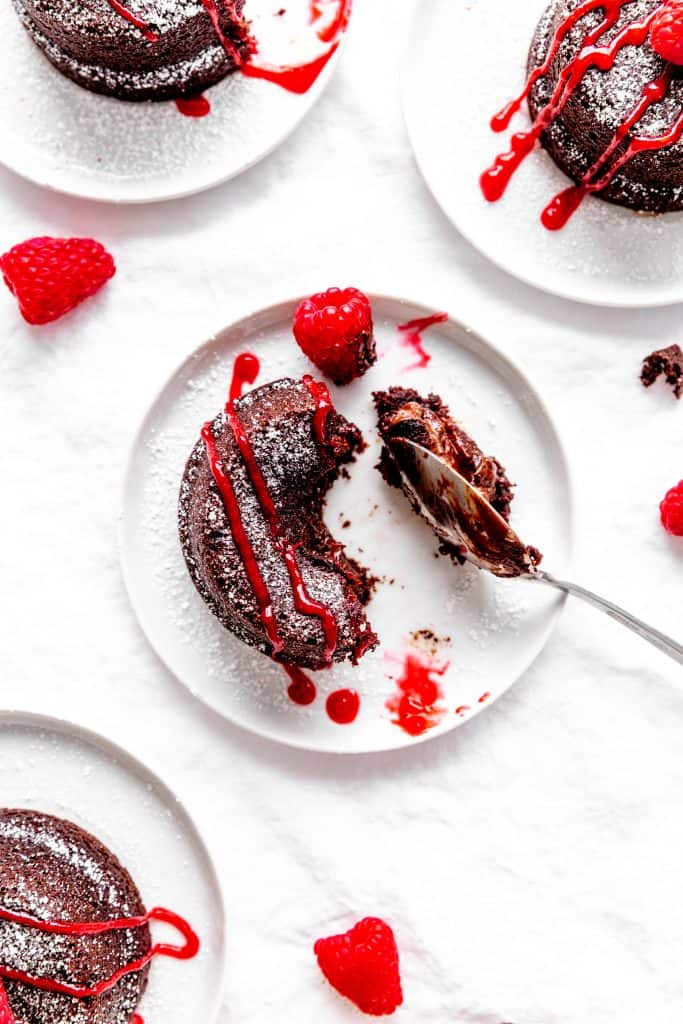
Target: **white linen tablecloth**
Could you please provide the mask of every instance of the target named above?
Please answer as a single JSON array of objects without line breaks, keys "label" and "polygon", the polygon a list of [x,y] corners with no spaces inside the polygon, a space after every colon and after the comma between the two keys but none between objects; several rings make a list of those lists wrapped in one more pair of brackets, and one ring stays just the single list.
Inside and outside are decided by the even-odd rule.
[{"label": "white linen tablecloth", "polygon": [[239,179],[192,199],[144,208],[117,208],[58,197],[0,170],[0,247],[37,234],[94,235],[114,251],[119,275],[94,299],[52,327],[32,330],[21,321],[9,292],[0,294],[0,602],[1,608],[0,703],[74,719],[120,742],[158,771],[193,812],[217,860],[229,912],[227,988],[221,1023],[314,1024],[361,1020],[360,1014],[320,980],[311,943],[369,913],[386,917],[395,928],[402,956],[405,1003],[396,1021],[443,1024],[679,1024],[683,1016],[683,931],[679,895],[683,855],[683,682],[681,669],[601,615],[570,601],[545,651],[518,685],[473,723],[417,749],[345,760],[278,748],[244,733],[202,708],[160,665],[138,627],[123,587],[116,544],[123,471],[134,429],[167,374],[213,330],[272,301],[339,283],[414,298],[468,321],[527,370],[553,413],[572,460],[578,512],[574,576],[681,637],[683,543],[667,537],[658,522],[658,500],[683,474],[683,409],[663,387],[644,392],[637,381],[641,357],[681,337],[681,310],[622,312],[582,307],[535,292],[493,268],[444,220],[417,171],[402,120],[398,88],[410,13],[407,0],[358,0],[351,35],[332,83],[314,112],[281,149]]}]

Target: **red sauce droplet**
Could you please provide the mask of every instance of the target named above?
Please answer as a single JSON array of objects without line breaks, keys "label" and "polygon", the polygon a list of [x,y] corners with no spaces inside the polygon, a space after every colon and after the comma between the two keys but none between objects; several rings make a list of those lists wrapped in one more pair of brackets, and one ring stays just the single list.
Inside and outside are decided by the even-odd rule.
[{"label": "red sauce droplet", "polygon": [[316,686],[313,681],[303,670],[296,666],[286,665],[282,665],[283,668],[291,681],[287,691],[290,699],[295,703],[302,706],[307,706],[311,704],[315,701],[317,694]]},{"label": "red sauce droplet", "polygon": [[470,706],[464,705],[457,708],[456,707],[455,714],[462,717],[470,710]]},{"label": "red sauce droplet", "polygon": [[479,697],[478,702],[478,703],[482,704],[486,702],[490,699],[491,695],[490,692],[485,692]]},{"label": "red sauce droplet", "polygon": [[229,394],[229,402],[232,403],[242,396],[247,386],[254,384],[260,371],[260,363],[258,358],[255,354],[248,352],[242,352],[236,358],[233,366],[233,370]]},{"label": "red sauce droplet", "polygon": [[209,101],[202,93],[197,95],[180,98],[175,101],[178,111],[185,116],[193,118],[201,118],[207,116],[211,111],[211,106]]},{"label": "red sauce droplet", "polygon": [[355,690],[347,689],[341,689],[330,694],[327,699],[326,704],[327,713],[330,719],[337,724],[343,725],[352,723],[356,718],[359,712],[360,706],[360,699],[359,695]]},{"label": "red sauce droplet", "polygon": [[[480,178],[483,196],[493,203],[502,197],[513,175],[543,133],[563,112],[569,100],[590,69],[604,71],[612,69],[618,55],[626,46],[641,46],[647,41],[653,21],[659,11],[659,6],[643,19],[626,25],[605,46],[598,45],[600,38],[618,23],[622,7],[631,0],[584,0],[556,29],[543,64],[532,72],[521,95],[507,104],[492,120],[491,128],[498,132],[507,129],[514,114],[519,111],[536,83],[550,71],[563,41],[581,19],[600,7],[605,15],[596,28],[586,34],[580,52],[561,70],[551,99],[527,131],[513,134],[508,151],[499,155]],[[554,197],[542,213],[541,222],[549,230],[562,229],[588,194],[602,192],[624,166],[640,153],[668,148],[683,139],[683,111],[668,131],[653,137],[633,135],[632,131],[650,107],[665,99],[673,74],[668,67],[660,77],[646,85],[637,104],[618,127],[606,149],[577,185],[571,187]]]},{"label": "red sauce droplet", "polygon": [[199,939],[187,921],[171,911],[161,908],[154,908],[144,915],[137,917],[117,919],[100,922],[66,922],[42,921],[27,915],[0,908],[0,918],[43,933],[74,936],[93,936],[142,927],[152,921],[162,922],[176,929],[184,940],[181,946],[158,942],[153,944],[147,953],[116,971],[111,975],[90,986],[73,985],[47,977],[34,975],[2,965],[0,969],[0,977],[21,982],[44,991],[60,993],[81,999],[97,997],[112,989],[124,976],[142,971],[157,955],[182,960],[189,960],[196,956],[200,947]]},{"label": "red sauce droplet", "polygon": [[407,371],[415,369],[425,368],[431,360],[431,356],[424,348],[422,340],[422,333],[430,327],[448,320],[448,313],[437,313],[429,316],[412,320],[398,327],[402,344],[413,351],[417,357],[415,362],[404,368]]},{"label": "red sauce droplet", "polygon": [[442,705],[443,695],[438,679],[448,671],[449,663],[437,664],[434,660],[410,651],[405,655],[402,674],[397,680],[397,693],[387,700],[386,705],[392,716],[392,721],[411,736],[417,736],[439,724],[446,712]]}]

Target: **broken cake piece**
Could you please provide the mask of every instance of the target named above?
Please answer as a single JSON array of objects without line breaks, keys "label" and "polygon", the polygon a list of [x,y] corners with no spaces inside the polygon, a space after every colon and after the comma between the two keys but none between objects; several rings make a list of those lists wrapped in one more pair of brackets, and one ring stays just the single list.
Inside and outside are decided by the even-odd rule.
[{"label": "broken cake piece", "polygon": [[[407,440],[426,449],[454,470],[470,484],[498,514],[488,516],[502,526],[499,517],[509,523],[514,488],[501,464],[495,457],[486,455],[453,417],[442,399],[434,393],[424,397],[413,389],[393,387],[387,391],[375,392],[374,399],[378,415],[378,429],[384,443],[378,468],[390,485],[402,488],[402,477],[396,459],[396,441]],[[522,575],[540,563],[542,556],[536,548],[523,546],[516,537],[514,545],[501,536],[501,546],[498,552],[501,571],[497,575]],[[465,550],[440,538],[440,550],[460,563],[465,561]],[[483,537],[484,524],[472,523],[472,533],[478,531]],[[492,562],[485,566],[495,572]],[[488,530],[496,525],[488,522]]]}]

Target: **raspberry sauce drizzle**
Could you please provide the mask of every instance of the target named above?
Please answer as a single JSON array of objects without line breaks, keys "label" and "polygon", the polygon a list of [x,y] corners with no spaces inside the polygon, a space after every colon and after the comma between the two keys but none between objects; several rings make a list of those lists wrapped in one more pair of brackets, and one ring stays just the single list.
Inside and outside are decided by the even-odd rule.
[{"label": "raspberry sauce drizzle", "polygon": [[352,0],[339,0],[338,10],[336,16],[329,25],[316,28],[316,22],[320,19],[321,9],[315,4],[311,5],[312,26],[318,39],[329,45],[326,51],[310,61],[295,65],[277,65],[259,61],[253,57],[246,62],[241,62],[240,67],[241,73],[247,77],[269,81],[295,94],[305,94],[313,85],[336,52],[341,42],[341,38],[347,27],[351,13]]},{"label": "raspberry sauce drizzle", "polygon": [[514,115],[518,112],[538,81],[547,75],[551,68],[561,44],[572,29],[581,19],[594,10],[601,8],[605,8],[605,18],[595,30],[586,37],[585,45],[592,45],[607,31],[616,24],[625,0],[588,0],[576,8],[559,27],[551,42],[547,55],[542,65],[533,71],[528,78],[523,91],[519,96],[505,105],[491,120],[491,129],[495,132],[501,132],[507,129]]},{"label": "raspberry sauce drizzle", "polygon": [[[238,68],[241,68],[243,60],[238,48],[225,34],[222,29],[220,23],[220,13],[217,0],[200,0],[210,19],[216,35],[220,44],[223,48],[227,55]],[[226,4],[227,14],[232,13]]]},{"label": "raspberry sauce drizzle", "polygon": [[318,442],[321,446],[328,443],[327,430],[327,423],[332,407],[332,402],[329,390],[323,382],[316,381],[309,375],[304,375],[302,381],[316,403],[316,408],[313,418],[313,432]]},{"label": "raspberry sauce drizzle", "polygon": [[328,716],[335,724],[346,725],[353,723],[357,717],[360,707],[360,698],[357,692],[351,689],[341,689],[330,694],[327,699],[326,704],[326,709]]},{"label": "raspberry sauce drizzle", "polygon": [[422,340],[422,332],[436,324],[446,322],[448,318],[448,313],[436,313],[429,316],[412,320],[398,327],[399,332],[401,332],[401,343],[412,350],[416,356],[416,361],[405,368],[405,371],[416,369],[425,368],[431,360],[431,356],[424,348]]},{"label": "raspberry sauce drizzle", "polygon": [[[299,613],[319,617],[325,638],[324,661],[331,664],[338,639],[338,628],[335,616],[328,606],[314,599],[308,592],[296,554],[297,547],[283,536],[280,518],[243,425],[235,409],[235,401],[242,395],[245,385],[255,382],[259,369],[258,358],[250,353],[241,353],[235,361],[228,402],[225,407],[225,414],[256,496],[268,524],[276,548],[283,557],[291,583],[295,606]],[[284,646],[278,631],[269,590],[263,578],[242,520],[241,511],[232,484],[224,470],[209,423],[204,426],[202,432],[212,473],[221,494],[232,533],[258,604],[261,620],[275,655],[281,652]],[[304,383],[316,402],[312,425],[313,431],[320,443],[324,443],[325,423],[331,407],[329,393],[323,384],[304,378]]]},{"label": "raspberry sauce drizzle", "polygon": [[131,11],[119,0],[107,0],[113,10],[141,32],[147,41],[155,44],[159,39],[159,35],[153,31],[150,25]]},{"label": "raspberry sauce drizzle", "polygon": [[[258,462],[231,398],[226,405],[225,413],[258,500],[268,524],[277,549],[284,559],[290,579],[296,608],[301,614],[319,617],[325,636],[325,661],[330,663],[337,645],[338,629],[336,618],[328,606],[314,599],[308,592],[296,555],[296,547],[283,536],[281,522]],[[321,411],[326,411],[317,399],[317,406],[313,416],[314,431],[316,431],[316,418]],[[305,385],[312,394],[310,385]],[[246,364],[251,371],[252,364]]]},{"label": "raspberry sauce drizzle", "polygon": [[262,576],[248,536],[245,530],[238,501],[229,477],[224,470],[222,458],[218,451],[212,429],[212,425],[209,421],[202,429],[201,436],[206,448],[210,468],[215,482],[219,490],[229,523],[230,529],[258,605],[260,618],[269,641],[274,655],[280,653],[284,646],[279,634],[269,591]]},{"label": "raspberry sauce drizzle", "polygon": [[197,95],[180,98],[175,101],[176,107],[180,113],[187,117],[196,118],[202,118],[208,115],[211,111],[211,106],[209,101],[204,94],[197,94]]},{"label": "raspberry sauce drizzle", "polygon": [[242,396],[246,387],[254,384],[260,371],[260,363],[258,358],[255,354],[248,352],[244,352],[239,354],[235,359],[229,393],[229,402],[233,403]]},{"label": "raspberry sauce drizzle", "polygon": [[[13,1014],[9,1003],[4,985],[0,979],[0,1024],[16,1024],[16,1019]],[[136,1024],[135,1019],[130,1024]]]},{"label": "raspberry sauce drizzle", "polygon": [[[661,9],[661,4],[644,19],[626,26],[605,46],[597,46],[600,37],[616,25],[623,7],[633,0],[585,0],[556,30],[543,64],[530,75],[521,96],[509,103],[492,119],[491,126],[494,131],[504,131],[537,82],[548,73],[563,41],[569,32],[584,16],[597,9],[604,10],[604,18],[595,29],[585,35],[581,51],[562,70],[550,101],[537,117],[530,130],[513,135],[510,150],[498,156],[491,167],[481,176],[480,183],[485,198],[493,203],[502,197],[514,173],[534,147],[541,135],[563,111],[569,99],[591,68],[607,71],[613,67],[618,55],[625,46],[640,46],[647,41],[654,20]],[[665,98],[671,79],[671,71],[668,67],[663,75],[646,85],[633,111],[620,124],[607,148],[578,184],[568,188],[553,198],[541,214],[541,222],[549,231],[563,228],[587,195],[603,191],[626,164],[641,152],[665,149],[679,142],[683,136],[683,114],[678,118],[670,130],[656,137],[633,135],[624,152],[609,166],[611,160],[650,107]]]},{"label": "raspberry sauce drizzle", "polygon": [[[211,22],[217,39],[236,68],[247,77],[266,80],[296,94],[303,94],[309,91],[337,50],[351,14],[352,0],[339,0],[337,12],[329,24],[317,25],[317,21],[324,20],[324,11],[316,4],[311,4],[311,24],[316,36],[320,41],[329,44],[327,50],[312,60],[300,64],[284,65],[257,62],[252,55],[245,61],[238,46],[225,34],[220,23],[221,14],[217,0],[200,0]],[[159,37],[146,22],[139,18],[118,0],[108,0],[111,7],[121,16],[141,31],[150,43],[158,43]],[[202,117],[209,113],[210,109],[195,102],[195,112],[189,112],[187,101],[181,100],[176,102],[179,110],[187,116]]]},{"label": "raspberry sauce drizzle", "polygon": [[396,680],[397,692],[386,701],[386,707],[392,714],[392,722],[412,736],[418,736],[439,724],[446,712],[441,703],[443,696],[438,680],[449,669],[449,663],[438,664],[432,659],[427,659],[413,652],[408,652],[402,661],[403,670],[401,676]]},{"label": "raspberry sauce drizzle", "polygon": [[45,922],[28,915],[16,913],[0,907],[0,918],[44,933],[79,937],[99,935],[112,931],[126,930],[142,927],[153,921],[159,921],[174,927],[180,934],[183,940],[183,946],[177,946],[166,943],[154,943],[146,954],[114,972],[111,976],[91,986],[76,986],[49,978],[36,976],[4,966],[0,966],[0,977],[10,980],[22,982],[40,990],[59,993],[81,999],[97,997],[112,989],[124,976],[142,971],[157,955],[182,960],[189,960],[196,956],[200,947],[199,939],[187,921],[171,911],[161,908],[154,908],[142,916],[99,922]]},{"label": "raspberry sauce drizzle", "polygon": [[644,87],[640,100],[632,112],[620,125],[606,151],[584,176],[579,185],[572,186],[555,196],[543,211],[541,218],[543,225],[550,230],[562,229],[587,195],[601,191],[608,186],[620,169],[642,150],[664,148],[680,140],[682,122],[680,117],[669,132],[660,137],[633,137],[625,152],[616,159],[610,168],[604,170],[610,159],[626,139],[632,129],[652,105],[664,99],[671,81],[672,73],[669,67],[664,74]]},{"label": "raspberry sauce drizzle", "polygon": [[293,702],[301,706],[307,706],[311,704],[315,701],[317,694],[316,686],[313,681],[303,670],[296,666],[286,665],[282,665],[283,668],[291,681],[287,692],[290,699]]}]

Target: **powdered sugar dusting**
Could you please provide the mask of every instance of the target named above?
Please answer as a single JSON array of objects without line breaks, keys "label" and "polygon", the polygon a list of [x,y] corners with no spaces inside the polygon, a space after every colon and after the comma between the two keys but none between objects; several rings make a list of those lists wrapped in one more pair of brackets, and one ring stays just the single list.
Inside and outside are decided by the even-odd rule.
[{"label": "powdered sugar dusting", "polygon": [[[404,98],[410,133],[423,173],[447,215],[470,241],[511,274],[548,291],[595,303],[633,307],[680,300],[683,277],[683,237],[680,230],[682,214],[674,213],[660,217],[642,216],[591,197],[562,232],[547,232],[539,218],[550,198],[571,184],[546,152],[540,150],[530,155],[499,203],[489,204],[482,198],[479,177],[505,145],[505,139],[490,130],[490,117],[524,85],[528,49],[544,7],[544,3],[470,4],[424,3],[418,7],[423,42],[408,62]],[[511,125],[511,131],[528,129],[530,116],[523,110]],[[486,74],[481,73],[480,42],[487,39]],[[457,127],[453,118],[454,105],[459,110]],[[478,82],[473,95],[471,82]]]},{"label": "powdered sugar dusting", "polygon": [[[149,984],[137,1009],[147,1021],[185,1024],[195,1010],[200,1020],[212,1020],[224,961],[221,899],[200,841],[178,801],[140,765],[97,740],[83,737],[75,728],[24,715],[6,713],[0,716],[0,770],[3,780],[3,803],[8,807],[29,807],[33,824],[0,811],[0,906],[30,913],[43,920],[102,920],[135,914],[143,908],[124,870],[128,870],[147,907],[164,905],[176,910],[194,926],[203,941],[199,956],[185,963],[156,958],[149,971]],[[0,923],[0,960],[15,954],[25,970],[30,952],[37,971],[86,985],[139,955],[146,929],[134,929],[93,937],[54,936],[4,922]],[[108,996],[78,1001],[62,996],[68,1015],[52,1006],[38,1010],[41,994],[22,985],[27,1003],[18,1020],[86,1024],[128,1024],[138,1001],[139,975],[130,975]],[[153,924],[155,938],[175,942],[178,936],[163,925]],[[76,824],[55,826],[47,814]],[[101,953],[101,963],[93,963],[93,952]],[[101,843],[120,861],[113,860]],[[30,875],[32,863],[38,876]]]},{"label": "powdered sugar dusting", "polygon": [[[0,160],[26,176],[79,195],[110,200],[145,201],[195,191],[238,174],[285,138],[315,102],[331,72],[335,60],[306,95],[296,95],[274,85],[230,74],[210,90],[211,116],[202,119],[182,118],[173,103],[127,103],[100,96],[78,86],[58,71],[39,52],[20,23],[12,3],[0,4],[0,68],[7,77],[7,88],[0,92]],[[281,5],[273,0],[247,0],[246,14],[259,38],[270,41],[277,52],[296,56],[303,45],[299,28],[304,22],[305,0],[294,0],[286,5],[292,21],[274,16]],[[148,85],[147,73],[164,77],[171,88],[192,71],[205,76],[226,63],[223,48],[213,41],[187,64],[141,72],[140,81]],[[84,73],[95,79],[105,73],[94,65]],[[123,31],[135,31],[124,22]]]},{"label": "powdered sugar dusting", "polygon": [[[558,511],[555,485],[563,476],[535,425],[539,414],[532,395],[473,351],[479,343],[472,335],[448,325],[434,329],[426,341],[432,357],[429,368],[399,378],[406,356],[397,343],[397,325],[428,311],[377,300],[374,306],[381,360],[361,381],[346,389],[332,389],[335,406],[361,428],[369,447],[350,468],[350,480],[339,479],[330,493],[325,518],[350,552],[380,580],[367,612],[384,648],[362,658],[357,668],[347,663],[313,674],[319,700],[303,709],[287,699],[287,679],[282,669],[226,631],[204,605],[187,573],[177,536],[176,503],[186,457],[196,443],[200,425],[225,403],[235,353],[248,348],[262,362],[259,383],[284,376],[294,380],[311,369],[291,339],[291,309],[278,306],[219,336],[197,353],[156,404],[129,470],[123,543],[129,588],[145,629],[164,657],[195,694],[232,719],[276,737],[325,749],[362,749],[404,742],[391,724],[384,704],[390,689],[383,651],[399,652],[412,646],[421,629],[449,639],[438,651],[451,665],[443,684],[449,706],[472,705],[486,689],[496,695],[542,629],[548,609],[557,606],[554,598],[521,581],[522,594],[468,567],[457,569],[446,559],[435,557],[437,543],[427,526],[417,521],[401,494],[388,488],[375,469],[380,450],[370,392],[400,381],[425,391],[436,389],[480,444],[500,457],[517,486],[512,522],[542,548],[556,571],[566,556],[566,530],[553,527]],[[356,689],[362,696],[361,712],[353,726],[343,730],[328,721],[323,709],[326,695],[338,688]],[[279,488],[284,465],[267,478],[272,489]],[[348,520],[350,528],[340,531],[338,524]],[[244,409],[255,400],[246,395]]]},{"label": "powdered sugar dusting", "polygon": [[[596,154],[587,152],[586,143],[590,138],[591,124],[607,128],[609,139],[641,98],[644,87],[662,74],[666,63],[648,46],[625,46],[619,53],[611,71],[589,70],[568,105],[567,116],[559,118],[548,130],[548,136],[559,148],[566,166],[583,175],[595,161]],[[629,163],[615,177],[608,191],[609,195],[643,209],[678,208],[683,204],[683,184],[656,182],[657,167],[674,168],[683,161],[683,141],[673,146]],[[664,100],[650,106],[637,126],[637,133],[649,138],[664,135],[676,122],[683,106],[683,82],[674,76]],[[548,7],[537,30],[531,53],[532,65],[540,65],[545,57],[551,36],[557,27],[578,4],[580,0],[555,0]],[[556,66],[566,65],[579,51],[587,32],[596,27],[603,17],[600,11],[585,16],[567,35],[559,50]],[[606,45],[628,24],[641,20],[658,7],[660,0],[631,0],[623,6],[618,23],[601,37],[599,45]],[[545,76],[533,91],[534,102],[543,107],[550,99],[554,85],[554,76]],[[567,127],[575,117],[579,128],[578,133],[572,133]]]}]

